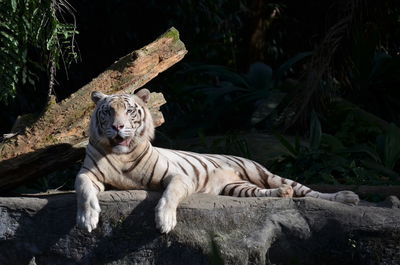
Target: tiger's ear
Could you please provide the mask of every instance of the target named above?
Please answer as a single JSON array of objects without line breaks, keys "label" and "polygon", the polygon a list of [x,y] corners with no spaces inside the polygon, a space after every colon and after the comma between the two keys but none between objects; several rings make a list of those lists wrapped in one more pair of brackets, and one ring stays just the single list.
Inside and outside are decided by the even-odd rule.
[{"label": "tiger's ear", "polygon": [[91,94],[91,98],[94,103],[96,103],[107,96],[108,95],[106,95],[102,93],[97,91],[93,91]]},{"label": "tiger's ear", "polygon": [[139,97],[139,98],[143,100],[143,102],[147,103],[149,101],[150,95],[150,91],[148,89],[144,88],[135,93],[135,95]]}]

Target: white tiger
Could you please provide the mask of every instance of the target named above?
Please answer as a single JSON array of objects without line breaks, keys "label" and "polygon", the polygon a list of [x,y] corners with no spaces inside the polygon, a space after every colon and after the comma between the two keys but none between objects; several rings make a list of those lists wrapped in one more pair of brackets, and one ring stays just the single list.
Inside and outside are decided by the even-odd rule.
[{"label": "white tiger", "polygon": [[359,200],[358,196],[350,191],[343,191],[331,194],[318,192],[296,182],[273,174],[256,162],[238,157],[226,155],[203,154],[153,147],[150,142],[154,135],[154,129],[152,117],[146,105],[150,92],[146,89],[142,89],[134,95],[124,94],[106,95],[99,92],[93,92],[91,96],[96,105],[90,124],[90,136],[83,165],[76,179],[75,186],[77,197],[77,225],[90,232],[97,227],[99,218],[100,208],[97,196],[99,191],[104,191],[106,184],[119,189],[137,189],[164,190],[163,194],[156,207],[156,226],[163,233],[169,233],[177,224],[176,211],[179,204],[186,197],[194,193],[203,193],[218,194],[241,197],[312,197],[352,204],[357,204]]}]

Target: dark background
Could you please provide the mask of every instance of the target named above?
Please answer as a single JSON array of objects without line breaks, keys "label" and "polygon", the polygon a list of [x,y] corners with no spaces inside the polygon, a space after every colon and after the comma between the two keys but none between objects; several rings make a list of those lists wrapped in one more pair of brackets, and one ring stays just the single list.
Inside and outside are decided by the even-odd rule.
[{"label": "dark background", "polygon": [[[219,135],[225,145],[217,151],[252,157],[242,136],[251,132],[276,135],[276,140],[286,147],[287,152],[271,159],[270,166],[279,173],[305,182],[353,183],[398,183],[400,144],[395,140],[399,137],[400,112],[399,89],[400,79],[399,46],[400,42],[399,29],[400,10],[397,1],[294,1],[230,0],[178,0],[166,1],[132,0],[98,1],[69,1],[75,11],[79,60],[64,70],[62,66],[57,72],[54,94],[60,101],[87,83],[120,57],[149,43],[170,27],[176,27],[189,52],[183,60],[146,85],[151,91],[162,92],[168,101],[162,110],[166,119],[165,124],[157,129],[160,143]],[[22,85],[18,88],[16,97],[3,104],[0,109],[1,133],[9,132],[17,116],[28,113],[40,113],[47,100],[48,73],[39,72],[40,80],[33,89]],[[302,139],[306,144],[292,142],[281,135]],[[72,15],[62,14],[66,22],[72,22]]]}]

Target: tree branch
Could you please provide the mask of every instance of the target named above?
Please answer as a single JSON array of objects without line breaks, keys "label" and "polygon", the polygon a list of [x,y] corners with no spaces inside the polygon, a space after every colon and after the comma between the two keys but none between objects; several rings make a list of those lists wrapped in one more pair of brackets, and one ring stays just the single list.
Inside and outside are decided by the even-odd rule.
[{"label": "tree branch", "polygon": [[[50,102],[39,119],[25,130],[22,134],[7,140],[0,145],[0,190],[9,189],[34,178],[42,176],[58,168],[67,166],[82,158],[86,141],[88,137],[87,131],[91,113],[94,107],[89,94],[95,90],[108,94],[117,93],[131,93],[145,84],[162,72],[181,60],[187,52],[183,43],[179,38],[179,33],[175,28],[171,28],[150,44],[121,58],[113,64],[96,78],[60,103]],[[161,93],[152,93],[148,105],[153,116],[156,126],[160,126],[164,121],[162,114],[159,109],[166,101]]]}]

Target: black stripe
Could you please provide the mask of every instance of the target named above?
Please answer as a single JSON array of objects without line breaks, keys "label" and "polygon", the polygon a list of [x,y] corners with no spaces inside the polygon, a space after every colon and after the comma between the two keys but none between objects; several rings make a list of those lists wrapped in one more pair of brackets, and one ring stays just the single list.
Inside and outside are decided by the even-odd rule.
[{"label": "black stripe", "polygon": [[167,160],[167,167],[160,180],[161,187],[162,186],[164,186],[163,181],[164,183],[164,178],[165,178],[169,169],[169,163]]},{"label": "black stripe", "polygon": [[269,183],[268,185],[268,180],[269,176],[262,167],[253,161],[252,161],[257,170],[260,177],[261,181],[264,186],[264,188],[270,188]]},{"label": "black stripe", "polygon": [[202,160],[195,156],[187,152],[184,152],[180,151],[186,155],[191,157],[195,159],[204,167],[206,171],[208,171],[208,167],[207,164],[202,161]]},{"label": "black stripe", "polygon": [[220,166],[220,165],[210,158],[208,157],[207,159],[207,155],[204,155],[204,156],[209,162],[213,164],[215,168],[219,168]]},{"label": "black stripe", "polygon": [[246,191],[245,195],[247,196],[245,197],[251,197],[251,192],[250,192],[252,188],[249,187]]},{"label": "black stripe", "polygon": [[99,117],[100,113],[99,115],[99,110],[97,110],[95,117],[96,121],[97,122],[95,122],[97,126],[96,125],[97,133],[100,135],[102,135],[101,126]]},{"label": "black stripe", "polygon": [[227,187],[229,184],[227,184],[227,186],[226,184],[222,190],[220,190],[222,191],[219,193],[224,195],[226,191],[225,191]]},{"label": "black stripe", "polygon": [[104,151],[100,149],[100,150],[98,149],[96,145],[92,145],[96,151],[102,155],[107,161],[111,166],[117,173],[120,173],[120,170],[115,167],[108,157],[106,153],[102,152]]},{"label": "black stripe", "polygon": [[93,170],[83,165],[82,168],[85,169],[91,173],[96,177],[97,177],[97,174],[96,173],[92,171]]},{"label": "black stripe", "polygon": [[187,172],[183,166],[182,168],[182,166],[178,161],[177,164],[186,175],[188,175]]},{"label": "black stripe", "polygon": [[243,186],[239,193],[238,197],[242,197],[242,194],[243,190],[247,189],[246,185],[244,188]]},{"label": "black stripe", "polygon": [[208,183],[209,179],[209,176],[208,171],[206,171],[205,180],[204,180],[202,188],[205,188]]},{"label": "black stripe", "polygon": [[[180,154],[179,151],[174,151],[170,150],[179,156],[183,159],[189,164],[191,165],[195,174],[196,179],[197,181],[197,185],[199,185],[199,179],[200,173],[198,169],[185,157],[184,158],[183,154]],[[185,173],[187,174],[186,171]]]},{"label": "black stripe", "polygon": [[[122,172],[125,172],[123,173],[130,171],[136,167],[141,161],[143,158],[147,153],[150,147],[150,145],[149,143],[146,147],[146,149],[134,160],[133,160],[134,162],[131,167],[125,170],[122,170]],[[133,162],[131,161],[130,161],[128,162]]]},{"label": "black stripe", "polygon": [[234,192],[236,189],[237,188],[241,186],[240,183],[239,185],[235,185],[235,186],[230,189],[232,190],[229,190],[228,194],[229,196],[233,196]]},{"label": "black stripe", "polygon": [[142,120],[143,126],[142,133],[141,131],[140,136],[143,136],[145,132],[146,126],[146,122],[145,124],[146,118],[146,110],[145,112],[144,108],[142,108],[142,111],[144,115]]},{"label": "black stripe", "polygon": [[202,160],[197,157],[193,155],[188,152],[180,151],[180,152],[185,154],[186,155],[191,157],[195,159],[207,170],[208,168],[207,164],[202,161]]},{"label": "black stripe", "polygon": [[245,182],[231,182],[233,183],[229,183],[225,185],[220,194],[225,194],[225,191],[228,186],[233,185],[242,184]]},{"label": "black stripe", "polygon": [[147,152],[150,147],[150,143],[149,145],[148,143],[141,153],[131,160],[127,161],[129,162],[133,162],[136,161],[139,157],[143,155],[143,153]]},{"label": "black stripe", "polygon": [[103,178],[103,182],[105,182],[105,176],[103,172],[102,172],[97,164],[97,163],[93,157],[89,154],[89,152],[86,153],[86,154],[88,157],[92,162],[95,167],[99,172]]},{"label": "black stripe", "polygon": [[145,169],[147,164],[151,161],[151,158],[154,151],[154,147],[153,149],[152,147],[151,152],[149,156],[147,160],[146,158],[146,161],[142,167],[141,172],[145,173],[146,171]]},{"label": "black stripe", "polygon": [[101,124],[100,124],[101,122],[100,115],[102,114],[104,107],[105,106],[101,106],[101,107],[97,109],[96,116],[96,123],[99,127]]},{"label": "black stripe", "polygon": [[225,156],[223,156],[227,159],[233,162],[239,166],[242,170],[244,174],[246,179],[250,182],[253,183],[250,180],[250,179],[247,173],[245,168],[237,162],[231,158],[233,158],[234,157]]},{"label": "black stripe", "polygon": [[131,149],[128,153],[125,153],[125,155],[129,155],[133,152],[134,152],[136,148],[136,144],[135,147]]},{"label": "black stripe", "polygon": [[257,197],[256,193],[255,193],[258,188],[256,187],[254,188],[253,188],[252,192],[252,196],[255,197]]},{"label": "black stripe", "polygon": [[144,185],[144,181],[147,174],[146,173],[147,171],[146,166],[151,160],[151,159],[153,152],[154,149],[151,149],[151,152],[149,156],[146,160],[142,166],[140,170],[141,173],[142,171],[142,178],[140,180],[141,184]]},{"label": "black stripe", "polygon": [[158,155],[153,167],[148,181],[146,186],[149,187],[151,183],[152,179],[154,175],[154,173],[157,163],[159,159],[159,155]]},{"label": "black stripe", "polygon": [[142,121],[145,122],[146,118],[146,112],[144,108],[140,106],[142,110],[144,116],[143,117]]},{"label": "black stripe", "polygon": [[143,128],[141,132],[140,135],[142,138],[145,132],[146,126],[144,123]]},{"label": "black stripe", "polygon": [[[247,172],[247,168],[248,169],[245,163],[242,159],[244,159],[244,158],[233,156],[227,156],[230,158],[240,162],[242,164],[242,168],[246,177],[249,181],[250,183],[254,183],[253,182]],[[249,161],[254,163],[252,164],[256,164],[252,161],[251,160]]]},{"label": "black stripe", "polygon": [[206,186],[209,180],[209,177],[208,168],[207,164],[202,161],[202,160],[195,156],[187,152],[183,152],[184,154],[189,156],[197,160],[205,169],[206,173],[204,181],[202,187],[202,189]]}]

